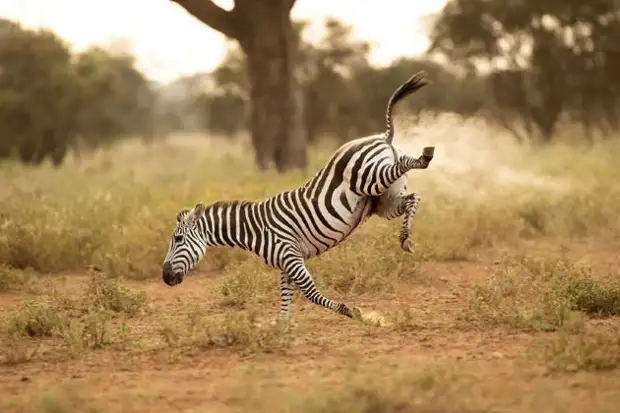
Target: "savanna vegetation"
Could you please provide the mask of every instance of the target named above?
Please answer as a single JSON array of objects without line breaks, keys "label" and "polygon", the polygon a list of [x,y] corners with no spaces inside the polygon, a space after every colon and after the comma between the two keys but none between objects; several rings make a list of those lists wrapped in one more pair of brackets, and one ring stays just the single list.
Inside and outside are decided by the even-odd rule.
[{"label": "savanna vegetation", "polygon": [[[480,126],[454,123],[446,140],[437,135],[437,165],[412,177],[412,186],[424,195],[415,226],[416,254],[402,253],[397,242],[398,223],[371,218],[349,241],[308,264],[325,294],[363,308],[365,322],[354,323],[313,306],[296,294],[293,309],[293,324],[287,328],[270,325],[278,311],[278,277],[251,254],[220,248],[209,254],[196,273],[174,290],[161,283],[160,267],[178,206],[221,199],[257,199],[299,184],[306,177],[301,173],[258,175],[246,166],[253,162],[242,141],[233,145],[217,139],[180,137],[148,146],[130,140],[88,159],[53,170],[51,165],[29,170],[17,164],[4,164],[3,175],[0,285],[2,301],[2,411],[100,411],[203,408],[207,411],[417,411],[491,411],[504,407],[519,411],[548,411],[549,407],[575,412],[596,402],[602,412],[616,407],[620,351],[618,315],[620,308],[617,256],[620,227],[616,206],[620,200],[613,145],[587,149],[559,146],[527,151],[507,142],[496,150],[493,139],[466,150]],[[311,168],[317,168],[332,148],[312,149]],[[427,138],[404,137],[398,143],[415,151]],[[455,133],[465,141],[450,139]]]},{"label": "savanna vegetation", "polygon": [[[256,139],[249,131],[248,89],[243,54],[233,46],[221,68],[167,85],[157,85],[140,75],[128,53],[96,48],[76,55],[51,33],[30,31],[6,22],[0,38],[0,112],[2,159],[0,174],[0,407],[3,412],[150,412],[155,411],[294,412],[615,412],[620,401],[620,237],[619,135],[613,123],[615,95],[611,86],[587,97],[579,82],[601,80],[595,75],[566,77],[575,88],[522,89],[519,109],[489,100],[490,77],[466,67],[464,49],[495,59],[496,22],[466,36],[467,21],[503,21],[505,31],[529,28],[527,17],[555,11],[565,24],[590,16],[609,32],[616,26],[603,1],[588,9],[557,4],[552,11],[540,1],[509,15],[493,7],[494,2],[450,2],[435,23],[433,36],[454,39],[432,43],[465,72],[456,75],[436,62],[403,59],[386,68],[375,68],[367,62],[367,45],[352,38],[345,24],[326,21],[323,43],[304,43],[302,23],[291,25],[298,33],[298,77],[305,92],[306,169],[263,169],[257,160]],[[245,252],[223,248],[212,251],[184,283],[171,289],[161,282],[160,267],[179,208],[226,199],[259,199],[300,184],[319,168],[341,141],[382,130],[382,110],[392,87],[422,67],[436,83],[398,110],[396,146],[414,155],[430,143],[437,147],[431,168],[410,173],[410,188],[423,194],[413,231],[417,252],[406,255],[398,245],[399,220],[371,219],[345,243],[308,263],[321,290],[330,297],[362,308],[364,320],[357,323],[312,305],[295,294],[290,326],[271,324],[278,312],[278,276],[257,258]],[[564,103],[549,135],[538,96],[533,91]],[[535,60],[524,73],[541,75],[545,60]],[[597,101],[606,98],[609,105],[575,105],[586,98]],[[21,77],[26,63],[40,84]],[[606,52],[602,31],[590,42]],[[612,52],[595,62],[614,62]],[[58,65],[39,64],[54,55]],[[2,42],[3,35],[17,36],[18,41]],[[474,48],[486,44],[487,55]],[[352,88],[364,79],[368,87]]]}]

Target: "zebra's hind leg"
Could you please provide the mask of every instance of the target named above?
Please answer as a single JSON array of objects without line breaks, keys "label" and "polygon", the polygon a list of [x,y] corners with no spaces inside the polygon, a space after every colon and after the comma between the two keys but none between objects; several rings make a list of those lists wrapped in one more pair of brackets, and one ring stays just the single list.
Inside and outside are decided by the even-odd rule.
[{"label": "zebra's hind leg", "polygon": [[309,271],[308,271],[302,258],[295,258],[288,261],[285,266],[285,271],[300,290],[304,297],[314,304],[323,307],[352,319],[361,319],[361,311],[356,308],[351,309],[344,303],[336,302],[324,296],[319,292]]},{"label": "zebra's hind leg", "polygon": [[376,209],[375,213],[379,216],[388,220],[391,220],[404,215],[404,220],[400,230],[399,237],[401,248],[407,252],[414,252],[414,245],[410,238],[410,234],[412,223],[417,211],[418,204],[421,198],[420,194],[416,193],[406,194],[408,178],[404,174],[386,191],[376,200]]},{"label": "zebra's hind leg", "polygon": [[282,271],[280,274],[280,292],[281,304],[279,316],[279,321],[281,322],[288,323],[290,316],[290,306],[294,290],[294,283],[290,276],[286,272]]},{"label": "zebra's hind leg", "polygon": [[413,158],[409,156],[404,154],[400,156],[397,164],[400,168],[402,173],[405,173],[411,170],[416,169],[426,169],[429,165],[434,157],[434,153],[435,147],[424,147],[423,151],[421,156],[417,158]]},{"label": "zebra's hind leg", "polygon": [[415,251],[414,243],[410,238],[411,227],[416,214],[418,205],[421,198],[420,194],[413,193],[403,197],[401,203],[401,207],[404,211],[404,217],[399,236],[401,247],[404,251],[412,253]]}]

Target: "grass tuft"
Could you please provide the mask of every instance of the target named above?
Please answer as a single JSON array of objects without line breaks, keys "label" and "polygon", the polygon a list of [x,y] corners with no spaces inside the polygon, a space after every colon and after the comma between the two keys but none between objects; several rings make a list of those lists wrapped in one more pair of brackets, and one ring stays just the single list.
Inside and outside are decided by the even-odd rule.
[{"label": "grass tuft", "polygon": [[[0,295],[2,296],[0,361],[6,365],[37,361],[37,366],[23,366],[29,372],[46,362],[40,383],[47,382],[67,358],[98,350],[87,358],[98,373],[79,382],[85,396],[102,374],[127,368],[126,365],[137,360],[138,370],[161,368],[162,358],[178,364],[143,387],[134,373],[109,388],[117,406],[138,399],[155,408],[178,407],[181,396],[188,404],[205,402],[191,350],[211,369],[210,358],[265,354],[224,373],[214,386],[220,410],[242,402],[256,382],[250,371],[270,377],[259,387],[257,400],[265,400],[266,408],[251,404],[246,412],[484,412],[485,402],[496,410],[567,411],[575,399],[581,405],[589,388],[568,388],[569,385],[532,373],[542,366],[520,358],[522,341],[551,337],[537,361],[555,371],[604,371],[618,368],[618,332],[614,328],[620,315],[620,284],[611,277],[577,265],[566,258],[509,258],[494,266],[493,275],[472,289],[486,274],[485,265],[503,251],[532,246],[538,255],[546,255],[544,247],[565,244],[580,248],[587,241],[608,250],[596,251],[596,260],[613,259],[620,238],[618,144],[609,140],[588,150],[553,143],[536,151],[524,147],[484,151],[484,140],[437,140],[437,152],[432,168],[411,173],[410,190],[423,194],[411,233],[416,246],[415,254],[400,250],[398,234],[403,219],[386,221],[373,216],[347,240],[332,251],[308,261],[310,271],[324,296],[375,309],[366,313],[362,323],[353,323],[306,303],[292,306],[293,317],[305,326],[297,332],[295,327],[268,323],[278,315],[278,275],[250,253],[226,248],[211,249],[196,272],[206,277],[192,290],[192,280],[174,289],[161,290],[161,267],[177,212],[200,201],[208,204],[217,200],[258,200],[298,186],[322,166],[332,149],[311,151],[307,172],[257,174],[249,151],[224,150],[208,139],[173,139],[148,146],[130,140],[59,168],[44,165],[33,169],[8,161],[0,165]],[[438,372],[416,372],[401,379],[391,366],[410,366],[429,358],[445,357],[468,377],[453,382]],[[9,384],[11,373],[21,375],[22,366],[8,367],[7,386],[19,386],[20,394],[7,396],[18,407],[41,386]],[[63,396],[47,402],[46,411],[87,411],[90,403],[75,404]],[[614,378],[588,374],[603,398],[611,394]],[[147,285],[156,297],[151,304],[145,294],[128,287],[127,279],[160,283]],[[352,371],[342,365],[347,353],[358,354]],[[85,272],[89,276],[77,292],[71,287]],[[271,397],[284,383],[291,396]],[[227,394],[230,382],[240,382],[241,391]],[[310,386],[312,375],[327,383]],[[401,148],[415,157],[418,149]],[[377,370],[363,371],[372,362]],[[513,367],[524,361],[523,372]]]},{"label": "grass tuft", "polygon": [[85,291],[82,301],[85,306],[92,307],[100,311],[110,311],[114,313],[121,313],[130,316],[135,316],[144,310],[148,297],[144,291],[135,293],[120,284],[119,280],[101,272],[94,271],[90,273],[88,286]]},{"label": "grass tuft", "polygon": [[[21,308],[14,312],[7,322],[6,331],[10,344],[4,359],[4,363],[12,363],[30,361],[40,347],[41,342],[35,344],[33,351],[30,339],[48,339],[75,354],[88,349],[99,349],[114,344],[120,344],[126,340],[128,332],[125,324],[113,323],[119,316],[134,317],[143,312],[147,299],[145,292],[134,293],[120,285],[118,280],[101,273],[92,273],[83,289],[81,298],[73,299],[58,295],[25,303]],[[20,350],[16,343],[24,344],[24,351]]]},{"label": "grass tuft", "polygon": [[557,332],[553,338],[544,342],[544,355],[548,366],[551,371],[556,372],[597,371],[615,370],[620,368],[620,329],[616,328],[600,331],[584,331],[578,334],[573,334],[563,331]]},{"label": "grass tuft", "polygon": [[165,325],[159,330],[159,334],[165,345],[169,347],[186,346],[198,346],[205,349],[225,348],[243,354],[266,353],[283,353],[290,347],[293,341],[294,325],[281,323],[274,319],[268,322],[259,322],[256,313],[253,309],[245,311],[238,311],[227,313],[221,320],[206,322],[198,309],[187,313],[185,322],[178,325]]},{"label": "grass tuft", "polygon": [[19,269],[11,267],[5,264],[0,264],[0,293],[5,292],[17,292],[22,291],[31,292],[35,292],[37,286],[35,273],[29,269]]},{"label": "grass tuft", "polygon": [[579,326],[583,316],[612,316],[620,314],[620,282],[595,277],[591,269],[580,267],[567,259],[552,259],[548,258],[538,259],[522,257],[516,260],[510,259],[500,264],[500,269],[487,281],[476,287],[470,309],[469,316],[473,319],[484,320],[488,322],[505,324],[515,328],[533,331],[553,331],[570,325]]},{"label": "grass tuft", "polygon": [[52,304],[43,302],[32,301],[24,304],[11,320],[8,327],[8,332],[11,336],[34,337],[40,338],[43,337],[51,337],[56,330],[60,327],[63,321],[63,315],[61,310]]},{"label": "grass tuft", "polygon": [[[130,141],[79,164],[70,162],[62,169],[8,167],[0,207],[0,261],[11,268],[50,273],[83,270],[95,265],[114,276],[142,279],[157,277],[177,211],[201,201],[208,203],[222,199],[243,199],[258,200],[302,184],[311,172],[318,170],[331,152],[313,151],[307,174],[296,172],[282,175],[253,173],[251,155],[239,151],[220,158],[211,146],[206,151],[197,150],[205,141],[179,141],[156,143],[147,148]],[[509,156],[494,175],[472,161],[451,158],[448,152],[437,156],[437,163],[422,174],[415,174],[415,191],[424,194],[412,232],[417,248],[414,257],[404,258],[398,244],[399,219],[389,222],[376,218],[370,220],[335,252],[313,262],[313,268],[322,273],[325,283],[340,291],[370,291],[376,288],[389,288],[378,280],[378,273],[415,278],[415,264],[421,260],[466,260],[474,258],[479,250],[528,238],[594,238],[617,239],[620,234],[620,220],[615,207],[620,201],[620,188],[613,183],[620,172],[614,158],[607,155],[616,149],[610,143],[590,150],[599,164],[583,163],[583,152],[580,148],[550,147],[543,156],[523,148],[514,148],[519,156]],[[223,248],[211,252],[204,266],[223,272],[248,258],[246,253]]]},{"label": "grass tuft", "polygon": [[252,256],[252,259],[245,259],[227,271],[222,283],[221,292],[224,298],[221,304],[226,307],[231,307],[239,309],[246,309],[257,303],[261,299],[261,295],[278,288],[278,273],[266,267]]},{"label": "grass tuft", "polygon": [[293,339],[293,329],[290,324],[275,322],[259,323],[254,312],[239,312],[227,314],[220,323],[208,326],[206,330],[206,335],[203,345],[209,347],[232,348],[245,352],[281,353],[290,347]]},{"label": "grass tuft", "polygon": [[378,372],[373,373],[353,370],[350,377],[331,389],[321,391],[315,394],[291,400],[291,396],[288,397],[287,404],[277,409],[278,412],[327,413],[403,413],[407,412],[440,413],[480,413],[489,411],[478,406],[474,407],[470,401],[452,396],[452,387],[456,387],[456,382],[443,368],[423,368],[418,371],[398,372],[391,372],[387,380]]}]

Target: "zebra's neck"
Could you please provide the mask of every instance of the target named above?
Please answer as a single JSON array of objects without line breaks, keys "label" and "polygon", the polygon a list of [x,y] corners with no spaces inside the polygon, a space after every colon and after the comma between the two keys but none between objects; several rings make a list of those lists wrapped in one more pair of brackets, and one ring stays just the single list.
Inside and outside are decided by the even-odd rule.
[{"label": "zebra's neck", "polygon": [[261,237],[261,229],[264,219],[258,208],[259,204],[254,202],[244,201],[219,201],[207,207],[203,219],[205,230],[205,237],[208,245],[212,247],[217,246],[223,246],[236,247],[248,250],[254,250],[258,239]]}]

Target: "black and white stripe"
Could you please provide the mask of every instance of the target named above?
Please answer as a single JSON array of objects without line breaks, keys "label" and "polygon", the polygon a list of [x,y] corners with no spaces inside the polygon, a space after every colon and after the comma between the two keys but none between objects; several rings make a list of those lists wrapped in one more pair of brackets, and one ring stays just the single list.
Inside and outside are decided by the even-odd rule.
[{"label": "black and white stripe", "polygon": [[406,215],[399,235],[402,249],[413,251],[413,244],[409,238],[410,228],[420,198],[419,194],[406,194],[407,172],[413,169],[426,169],[434,156],[434,147],[424,148],[423,154],[417,159],[398,153],[391,143],[394,135],[392,107],[405,97],[426,85],[423,73],[417,73],[394,92],[387,105],[385,134],[357,139],[341,146],[321,170],[300,188],[280,193],[261,202],[240,201],[216,202],[207,206],[200,202],[192,209],[184,209],[177,214],[177,226],[172,236],[163,267],[163,280],[169,285],[177,285],[204,255],[209,247],[222,246],[236,247],[252,252],[261,257],[267,265],[280,270],[281,317],[287,319],[293,289],[296,285],[305,297],[313,303],[351,318],[355,315],[347,306],[324,297],[317,289],[311,275],[305,265],[305,260],[324,252],[340,243],[373,214],[389,219]]}]

